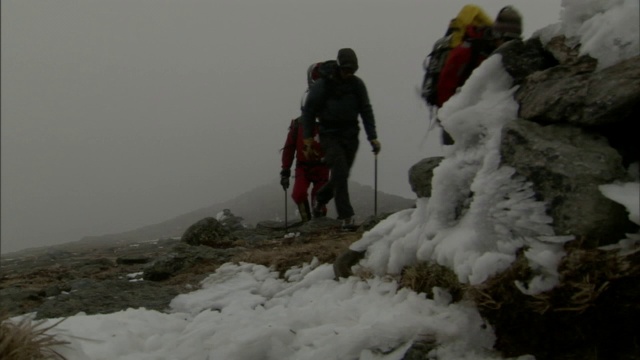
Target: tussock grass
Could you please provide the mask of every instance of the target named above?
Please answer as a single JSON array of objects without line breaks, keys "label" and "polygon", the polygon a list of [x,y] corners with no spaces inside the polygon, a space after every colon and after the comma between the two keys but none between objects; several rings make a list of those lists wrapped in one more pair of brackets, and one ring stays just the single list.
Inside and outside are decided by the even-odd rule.
[{"label": "tussock grass", "polygon": [[63,319],[49,326],[43,326],[44,320],[34,322],[25,317],[17,323],[9,320],[7,314],[0,317],[0,358],[4,360],[21,360],[52,359],[65,360],[66,358],[51,348],[55,346],[68,344],[68,342],[57,339],[55,335],[46,333],[65,319]]},{"label": "tussock grass", "polygon": [[417,292],[426,293],[429,298],[433,298],[433,287],[440,287],[448,290],[452,297],[453,301],[458,301],[461,299],[465,286],[459,282],[455,273],[449,268],[433,263],[419,263],[417,265],[405,268],[402,274],[400,283],[403,287],[407,287]]},{"label": "tussock grass", "polygon": [[515,280],[528,281],[533,275],[521,251],[516,260],[509,269],[491,278],[482,284],[468,288],[468,295],[482,308],[490,310],[499,310],[504,304],[518,303],[521,308],[543,315],[549,312],[572,312],[580,314],[597,305],[598,301],[609,289],[611,284],[623,279],[640,277],[640,253],[621,256],[616,252],[594,249],[569,248],[558,269],[560,275],[561,283],[553,289],[547,292],[533,296],[527,296],[521,293],[514,285]]},{"label": "tussock grass", "polygon": [[474,301],[481,314],[492,326],[497,337],[494,349],[500,351],[504,357],[512,357],[530,354],[539,359],[581,359],[585,360],[610,359],[640,359],[640,335],[637,330],[640,315],[640,252],[621,254],[616,251],[580,248],[580,241],[565,246],[566,254],[559,266],[560,284],[549,291],[533,296],[523,294],[515,285],[516,281],[526,282],[534,276],[522,249],[516,255],[516,259],[509,268],[478,285],[471,286],[458,283],[456,276],[451,270],[434,264],[422,263],[405,269],[402,275],[401,284],[418,292],[423,292],[432,297],[432,287],[437,286],[451,291],[454,302],[462,299]]},{"label": "tussock grass", "polygon": [[526,281],[533,275],[522,253],[507,271],[497,275],[480,285],[469,288],[466,295],[475,301],[481,313],[494,327],[497,337],[496,348],[506,356],[517,356],[529,353],[541,359],[552,358],[579,358],[583,359],[624,358],[633,353],[640,354],[640,337],[637,331],[637,324],[640,319],[640,289],[637,285],[640,280],[640,252],[622,255],[617,252],[598,249],[583,249],[578,242],[566,246],[567,255],[563,258],[558,268],[561,283],[549,291],[533,296],[524,295],[514,285],[515,280]]}]

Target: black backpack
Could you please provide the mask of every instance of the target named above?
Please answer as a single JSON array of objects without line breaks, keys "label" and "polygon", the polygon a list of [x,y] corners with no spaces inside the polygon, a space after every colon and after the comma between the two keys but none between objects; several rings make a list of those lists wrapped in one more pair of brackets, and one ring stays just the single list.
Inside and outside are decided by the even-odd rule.
[{"label": "black backpack", "polygon": [[438,81],[441,71],[452,48],[451,45],[451,35],[445,35],[434,43],[433,48],[424,61],[423,66],[425,72],[422,84],[421,95],[429,106],[437,106],[437,87]]},{"label": "black backpack", "polygon": [[336,60],[328,60],[326,61],[325,61],[320,65],[318,70],[321,78],[330,79],[334,78],[337,75],[338,71],[338,65]]}]

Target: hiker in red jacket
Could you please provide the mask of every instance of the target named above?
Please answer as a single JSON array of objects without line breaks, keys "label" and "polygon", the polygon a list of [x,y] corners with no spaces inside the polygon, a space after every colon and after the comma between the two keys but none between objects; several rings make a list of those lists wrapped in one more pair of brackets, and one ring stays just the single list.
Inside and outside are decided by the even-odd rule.
[{"label": "hiker in red jacket", "polygon": [[[318,142],[318,125],[316,121],[313,136],[314,140],[312,146],[313,151],[309,152],[309,157],[305,156],[304,150],[303,133],[303,127],[299,120],[301,118],[296,118],[291,121],[287,137],[282,154],[281,184],[285,190],[289,187],[289,179],[291,175],[291,167],[295,157],[296,163],[293,189],[291,196],[298,208],[302,221],[305,222],[311,219],[311,209],[316,203],[316,194],[319,189],[328,182],[329,176],[329,167],[321,161],[324,154]],[[311,86],[320,76],[318,70],[321,63],[315,63],[310,66],[307,73],[308,85]],[[321,206],[321,216],[325,216],[327,211],[326,206]],[[309,201],[308,194],[308,190],[312,183],[313,185],[311,192],[311,204]]]},{"label": "hiker in red jacket", "polygon": [[[455,94],[458,88],[462,87],[473,71],[496,49],[504,42],[514,39],[520,39],[522,31],[522,18],[518,11],[511,6],[506,6],[500,10],[492,27],[472,26],[467,26],[462,43],[453,49],[449,54],[440,74],[437,86],[437,106],[441,107],[449,98]],[[449,134],[443,130],[443,144],[448,145],[453,144],[453,140]]]}]

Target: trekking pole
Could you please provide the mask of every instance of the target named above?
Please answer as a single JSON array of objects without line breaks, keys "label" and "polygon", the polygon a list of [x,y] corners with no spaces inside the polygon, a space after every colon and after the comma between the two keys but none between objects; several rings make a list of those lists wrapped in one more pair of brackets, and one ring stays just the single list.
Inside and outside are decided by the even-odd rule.
[{"label": "trekking pole", "polygon": [[287,190],[285,187],[284,192],[285,218],[285,233],[288,229],[288,217],[287,200]]},{"label": "trekking pole", "polygon": [[377,154],[375,154],[374,157],[374,216],[378,217],[377,216],[377,177],[378,167]]}]

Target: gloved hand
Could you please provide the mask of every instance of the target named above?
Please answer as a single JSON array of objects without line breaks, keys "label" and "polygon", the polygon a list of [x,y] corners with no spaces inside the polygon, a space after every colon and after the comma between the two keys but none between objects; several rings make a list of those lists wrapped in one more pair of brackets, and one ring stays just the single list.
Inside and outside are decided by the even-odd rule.
[{"label": "gloved hand", "polygon": [[373,151],[376,156],[380,151],[381,149],[381,145],[380,142],[376,139],[369,140],[372,147],[372,153]]},{"label": "gloved hand", "polygon": [[290,176],[290,169],[284,169],[280,172],[281,180],[280,178],[280,183],[284,190],[287,190],[290,184],[289,178]]},{"label": "gloved hand", "polygon": [[310,159],[311,159],[314,154],[315,156],[315,152],[312,148],[313,140],[314,142],[313,138],[306,138],[302,140],[304,145],[303,147],[303,151],[305,158]]}]

